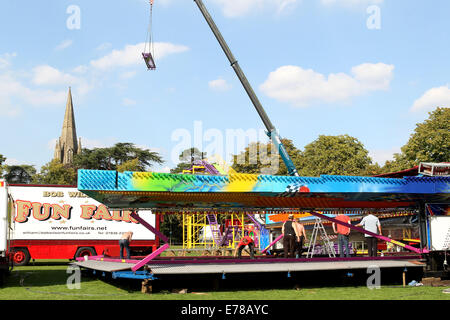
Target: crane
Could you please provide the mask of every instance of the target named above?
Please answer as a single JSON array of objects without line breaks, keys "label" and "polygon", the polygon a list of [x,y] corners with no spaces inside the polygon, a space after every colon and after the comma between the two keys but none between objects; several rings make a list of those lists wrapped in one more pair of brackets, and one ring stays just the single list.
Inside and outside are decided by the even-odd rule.
[{"label": "crane", "polygon": [[272,140],[288,170],[288,174],[292,176],[299,176],[298,172],[292,160],[287,152],[275,127],[270,120],[262,105],[236,59],[235,58],[229,47],[213,19],[209,13],[202,0],[194,0],[222,48],[236,74],[248,95],[265,126],[267,130],[266,133],[271,140]]},{"label": "crane", "polygon": [[[296,168],[288,153],[287,152],[275,127],[270,120],[249,82],[226,42],[217,26],[209,13],[202,0],[194,0],[211,29],[223,50],[236,74],[248,95],[265,126],[267,130],[266,133],[271,140],[272,140],[288,170],[288,174],[292,176],[299,176]],[[144,51],[142,54],[144,60],[147,66],[148,70],[155,70],[156,66],[154,61],[152,31],[152,11],[154,0],[150,0],[150,19],[148,35],[148,41],[145,45]]]}]

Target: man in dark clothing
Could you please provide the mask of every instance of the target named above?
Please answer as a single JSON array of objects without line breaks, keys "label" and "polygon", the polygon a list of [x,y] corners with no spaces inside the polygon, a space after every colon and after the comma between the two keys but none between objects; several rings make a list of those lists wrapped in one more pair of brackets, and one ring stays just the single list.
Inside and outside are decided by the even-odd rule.
[{"label": "man in dark clothing", "polygon": [[284,258],[294,258],[295,242],[300,240],[299,237],[297,230],[294,223],[294,218],[293,214],[290,214],[287,221],[285,221],[282,227],[283,241],[284,254]]}]

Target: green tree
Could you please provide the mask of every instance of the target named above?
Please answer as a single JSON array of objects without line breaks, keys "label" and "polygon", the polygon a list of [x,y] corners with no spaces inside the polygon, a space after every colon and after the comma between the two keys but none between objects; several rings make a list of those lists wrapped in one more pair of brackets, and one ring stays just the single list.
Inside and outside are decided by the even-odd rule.
[{"label": "green tree", "polygon": [[75,155],[73,166],[76,168],[90,169],[107,170],[117,170],[119,166],[123,166],[126,162],[128,167],[136,158],[138,163],[132,167],[137,171],[145,171],[155,163],[160,164],[164,162],[159,154],[146,149],[145,150],[137,147],[132,143],[116,143],[113,147],[105,148],[83,149],[81,154]]},{"label": "green tree", "polygon": [[422,123],[417,124],[407,143],[401,149],[401,153],[394,154],[394,160],[386,162],[383,168],[383,172],[393,172],[408,169],[413,167],[421,162],[446,162],[450,160],[450,108],[438,108],[429,113],[429,118]]},{"label": "green tree", "polygon": [[118,165],[117,167],[117,171],[121,172],[128,171],[140,171],[139,166],[139,159],[135,158],[124,162],[123,163]]},{"label": "green tree", "polygon": [[163,220],[160,225],[160,232],[167,236],[172,244],[183,244],[183,235],[182,214],[163,214]]},{"label": "green tree", "polygon": [[323,174],[336,175],[360,175],[365,174],[372,161],[362,143],[355,138],[348,135],[330,136],[320,135],[318,139],[306,146],[302,152],[298,169],[301,176],[319,176]]},{"label": "green tree", "polygon": [[[274,152],[274,146],[271,142],[265,143],[258,142],[254,143],[251,143],[246,147],[244,151],[237,155],[233,155],[233,163],[232,167],[236,172],[254,174],[262,174],[260,173],[275,175],[287,175],[288,171],[285,164],[280,155],[276,152]],[[301,153],[295,146],[292,140],[286,139],[281,139],[284,145],[295,166],[298,167]]]},{"label": "green tree", "polygon": [[178,174],[183,172],[183,170],[187,170],[191,168],[192,167],[192,163],[196,161],[202,160],[206,157],[206,153],[201,152],[198,148],[191,147],[193,148],[190,148],[186,149],[180,153],[179,158],[180,161],[175,168],[171,169],[170,172],[174,174]]},{"label": "green tree", "polygon": [[31,165],[6,165],[4,166],[3,167],[5,172],[4,173],[4,178],[8,183],[13,184],[11,183],[20,184],[28,184],[32,182],[33,177],[36,173],[36,169]]},{"label": "green tree", "polygon": [[62,164],[58,159],[54,159],[48,163],[41,168],[41,172],[33,177],[33,183],[39,184],[62,185],[77,185],[77,173],[75,169],[71,166]]},{"label": "green tree", "polygon": [[361,171],[360,175],[363,176],[374,176],[385,172],[383,171],[382,167],[377,163],[373,163],[375,164],[369,164],[365,169]]},{"label": "green tree", "polygon": [[6,159],[1,153],[0,155],[0,178],[2,178],[3,174],[3,164],[6,160]]}]

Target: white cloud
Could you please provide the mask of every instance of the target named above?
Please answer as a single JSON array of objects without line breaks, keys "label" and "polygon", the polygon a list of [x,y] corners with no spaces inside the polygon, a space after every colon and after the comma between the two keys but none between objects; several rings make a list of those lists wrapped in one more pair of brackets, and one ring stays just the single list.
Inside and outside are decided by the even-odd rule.
[{"label": "white cloud", "polygon": [[[145,42],[133,45],[126,45],[123,49],[119,50],[115,49],[108,54],[99,59],[93,60],[90,63],[94,68],[102,70],[106,70],[111,68],[120,67],[124,67],[138,64],[143,63],[142,52],[145,46]],[[157,42],[159,43],[154,43],[155,60],[161,59],[168,55],[187,51],[189,48],[183,45],[174,45],[176,44]]]},{"label": "white cloud", "polygon": [[[66,88],[70,86],[75,88],[74,90],[78,96],[83,96],[93,89],[93,85],[89,82],[93,82],[91,78],[89,81],[89,76],[85,77],[75,76],[71,74],[63,72],[51,66],[47,65],[42,65],[36,67],[32,69],[33,74],[32,79],[33,84],[41,86],[59,86],[64,85]],[[83,73],[87,72],[82,65],[73,70],[74,72]]]},{"label": "white cloud", "polygon": [[101,51],[109,49],[112,45],[111,43],[107,42],[101,44],[96,48],[94,49],[97,51]]},{"label": "white cloud", "polygon": [[81,66],[78,66],[72,69],[72,72],[79,74],[83,74],[88,73],[86,72],[90,69],[88,67],[84,65],[79,65]]},{"label": "white cloud", "polygon": [[20,110],[19,106],[20,102],[35,106],[43,106],[63,104],[67,93],[64,91],[58,91],[46,89],[39,89],[30,88],[17,80],[10,74],[2,74],[0,77],[0,101],[2,105],[1,109],[2,113],[11,116],[17,115]]},{"label": "white cloud", "polygon": [[[92,89],[87,79],[68,74],[48,65],[43,65],[37,66],[28,71],[17,70],[10,68],[11,64],[4,64],[4,69],[0,75],[0,114],[11,117],[18,116],[27,106],[40,107],[48,107],[59,106],[64,107],[66,102],[68,85],[73,87],[73,92],[79,97],[84,95]],[[16,54],[5,54],[0,56],[8,60]]]},{"label": "white cloud", "polygon": [[11,64],[10,60],[14,57],[18,56],[17,55],[16,53],[6,53],[1,55],[0,56],[0,69],[4,69],[8,68]]},{"label": "white cloud", "polygon": [[48,65],[41,65],[33,68],[33,77],[32,82],[37,85],[43,85],[72,84],[78,81],[77,78],[67,73],[64,73],[55,68]]},{"label": "white cloud", "polygon": [[60,51],[65,49],[69,47],[73,44],[73,41],[69,39],[63,41],[55,47],[55,50]]},{"label": "white cloud", "polygon": [[351,74],[341,73],[332,73],[327,76],[310,69],[304,69],[300,67],[290,65],[281,67],[270,73],[267,79],[259,88],[268,96],[277,100],[289,103],[297,107],[305,107],[315,103],[323,102],[328,103],[349,101],[351,98],[365,94],[371,91],[387,90],[393,77],[393,72],[394,66],[381,63],[373,64],[369,63],[365,63],[351,68]]},{"label": "white cloud", "polygon": [[423,94],[420,98],[415,101],[410,111],[416,112],[421,111],[428,111],[433,109],[437,107],[450,107],[450,89],[449,85],[445,85],[447,86],[443,86],[430,89]]},{"label": "white cloud", "polygon": [[227,91],[231,89],[231,85],[225,80],[221,78],[218,79],[214,80],[213,80],[208,83],[210,89],[214,90],[215,91]]},{"label": "white cloud", "polygon": [[274,11],[280,13],[300,2],[302,0],[214,0],[221,8],[224,15],[231,18],[243,16],[254,12],[266,10],[267,11]]},{"label": "white cloud", "polygon": [[22,161],[12,158],[7,158],[5,162],[3,163],[10,166],[19,165],[26,163],[27,162]]}]

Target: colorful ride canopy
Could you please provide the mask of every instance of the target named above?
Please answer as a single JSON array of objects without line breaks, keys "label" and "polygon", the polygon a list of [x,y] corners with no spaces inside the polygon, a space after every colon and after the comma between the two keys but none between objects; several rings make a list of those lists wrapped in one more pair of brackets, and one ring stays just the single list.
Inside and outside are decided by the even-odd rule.
[{"label": "colorful ride canopy", "polygon": [[297,208],[308,209],[347,208],[387,208],[416,207],[421,203],[450,203],[450,177],[406,177],[402,179],[349,176],[340,176],[324,175],[320,177],[307,177],[236,174],[224,176],[157,173],[149,172],[124,172],[96,170],[78,170],[78,189],[89,196],[112,208],[161,209],[206,209],[210,208],[221,209],[269,209]]}]

